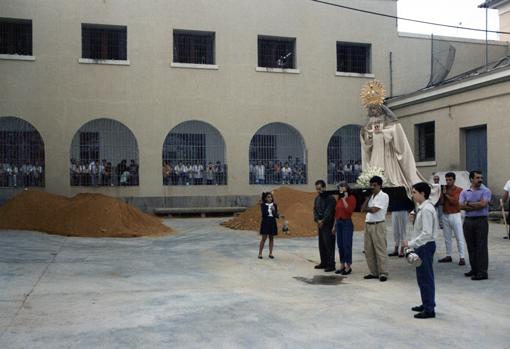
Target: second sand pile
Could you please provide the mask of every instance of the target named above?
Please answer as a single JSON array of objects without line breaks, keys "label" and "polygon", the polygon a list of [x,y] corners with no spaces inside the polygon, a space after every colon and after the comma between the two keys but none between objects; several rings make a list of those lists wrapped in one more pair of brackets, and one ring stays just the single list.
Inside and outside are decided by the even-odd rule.
[{"label": "second sand pile", "polygon": [[[314,200],[317,194],[313,192],[304,192],[286,187],[282,187],[273,191],[273,195],[278,206],[279,214],[285,216],[277,221],[278,227],[278,237],[308,237],[317,235],[317,226],[313,219],[313,212]],[[244,212],[221,224],[229,228],[239,230],[250,230],[259,231],[261,218],[260,205],[257,204],[250,207]],[[364,214],[354,213],[352,218],[354,224],[355,230],[363,230]],[[282,234],[282,227],[285,221],[288,221],[289,229],[289,234]]]}]

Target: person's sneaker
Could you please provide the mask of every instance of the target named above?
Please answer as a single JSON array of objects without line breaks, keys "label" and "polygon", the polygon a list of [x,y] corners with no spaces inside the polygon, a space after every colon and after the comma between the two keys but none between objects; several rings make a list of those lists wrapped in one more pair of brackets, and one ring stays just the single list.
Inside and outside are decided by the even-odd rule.
[{"label": "person's sneaker", "polygon": [[415,306],[411,308],[412,311],[419,312],[423,312],[424,310],[424,309],[423,305],[419,305],[421,306]]},{"label": "person's sneaker", "polygon": [[471,271],[464,273],[465,278],[466,277],[470,277],[475,275],[474,271],[471,270]]},{"label": "person's sneaker", "polygon": [[414,318],[420,319],[435,318],[435,312],[430,312],[422,311],[424,312],[420,312],[414,315]]},{"label": "person's sneaker", "polygon": [[335,273],[336,274],[344,274],[342,273],[346,270],[344,269],[338,269],[340,270],[336,270]]},{"label": "person's sneaker", "polygon": [[362,278],[367,279],[377,279],[378,277],[379,276],[375,276],[371,274],[367,274],[369,275],[366,275]]},{"label": "person's sneaker", "polygon": [[321,265],[323,264],[319,264],[315,266],[314,269],[325,269],[325,266]]},{"label": "person's sneaker", "polygon": [[382,274],[379,278],[379,281],[383,282],[387,281],[387,276],[383,275]]},{"label": "person's sneaker", "polygon": [[388,254],[389,258],[390,257],[398,256],[398,252],[396,251],[393,252]]},{"label": "person's sneaker", "polygon": [[464,258],[460,258],[458,265],[460,266],[464,266],[466,263],[465,264],[465,259]]},{"label": "person's sneaker", "polygon": [[274,259],[274,256],[272,255],[267,256],[271,259]]},{"label": "person's sneaker", "polygon": [[452,262],[452,260],[451,256],[447,256],[443,258],[438,260],[439,263],[448,263]]}]

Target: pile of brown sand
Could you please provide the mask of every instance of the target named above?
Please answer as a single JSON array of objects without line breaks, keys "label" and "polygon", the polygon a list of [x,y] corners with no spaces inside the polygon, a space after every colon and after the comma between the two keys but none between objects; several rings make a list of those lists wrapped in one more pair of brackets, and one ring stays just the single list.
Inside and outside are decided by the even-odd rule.
[{"label": "pile of brown sand", "polygon": [[99,194],[79,194],[74,197],[70,198],[39,191],[24,191],[10,200],[0,207],[0,229],[33,230],[59,235],[89,237],[133,237],[162,235],[172,233],[171,229],[166,226],[157,218],[144,213],[138,209],[114,198]]},{"label": "pile of brown sand", "polygon": [[[317,228],[316,224],[313,220],[313,212],[314,198],[318,195],[314,192],[305,192],[285,187],[274,190],[273,194],[278,207],[279,213],[285,217],[278,220],[279,237],[305,237],[317,235]],[[250,230],[259,231],[261,217],[260,204],[256,204],[237,216],[223,223],[223,225],[232,229],[241,230]],[[354,213],[352,217],[355,231],[363,230],[365,214]],[[282,226],[286,219],[289,223],[289,235],[282,234]]]}]

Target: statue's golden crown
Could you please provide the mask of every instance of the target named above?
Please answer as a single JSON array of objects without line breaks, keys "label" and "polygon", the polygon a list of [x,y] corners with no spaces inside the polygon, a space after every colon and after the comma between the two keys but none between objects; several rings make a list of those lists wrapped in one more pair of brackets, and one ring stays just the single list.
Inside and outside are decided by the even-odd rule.
[{"label": "statue's golden crown", "polygon": [[364,107],[366,108],[370,105],[381,105],[384,103],[385,93],[385,89],[382,83],[378,80],[374,80],[367,83],[361,90],[360,96]]}]

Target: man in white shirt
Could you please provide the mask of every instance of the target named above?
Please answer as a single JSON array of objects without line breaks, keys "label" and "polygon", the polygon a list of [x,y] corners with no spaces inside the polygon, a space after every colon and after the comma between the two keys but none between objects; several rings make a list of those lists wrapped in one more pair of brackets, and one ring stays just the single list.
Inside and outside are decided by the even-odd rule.
[{"label": "man in white shirt", "polygon": [[[505,185],[503,189],[504,189],[504,193],[500,203],[500,207],[503,211],[504,207],[506,201],[507,202],[508,201],[509,205],[509,210],[510,208],[510,200],[509,202],[508,199],[509,199],[510,187],[510,180],[508,180]],[[510,224],[510,213],[507,217],[507,222],[509,222]],[[504,238],[510,238],[510,229],[509,227],[508,236]]]},{"label": "man in white shirt", "polygon": [[366,199],[361,208],[362,212],[367,212],[365,223],[365,233],[364,242],[365,256],[369,269],[370,273],[363,278],[367,279],[374,279],[378,278],[382,282],[386,281],[388,277],[388,273],[386,268],[388,256],[387,255],[387,247],[385,219],[389,203],[389,196],[381,190],[383,182],[381,177],[375,176],[370,179],[370,186],[372,190],[372,195]]},{"label": "man in white shirt", "polygon": [[435,318],[435,286],[433,268],[433,260],[436,247],[435,239],[437,236],[439,228],[437,213],[433,204],[428,200],[431,190],[429,184],[424,182],[413,184],[412,195],[413,199],[418,206],[414,220],[413,231],[416,237],[410,241],[404,241],[403,245],[413,248],[422,261],[421,265],[416,268],[416,274],[422,300],[422,304],[418,306],[412,307],[412,310],[418,312],[414,317],[420,319]]},{"label": "man in white shirt", "polygon": [[265,166],[259,161],[255,167],[255,178],[256,184],[264,184],[265,182]]},{"label": "man in white shirt", "polygon": [[92,160],[89,165],[88,171],[89,171],[91,181],[91,185],[93,186],[97,186],[97,181],[98,169],[96,161]]},{"label": "man in white shirt", "polygon": [[290,184],[290,180],[292,173],[292,169],[290,168],[288,163],[286,162],[284,166],[281,170],[283,182],[283,184]]}]

